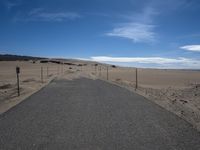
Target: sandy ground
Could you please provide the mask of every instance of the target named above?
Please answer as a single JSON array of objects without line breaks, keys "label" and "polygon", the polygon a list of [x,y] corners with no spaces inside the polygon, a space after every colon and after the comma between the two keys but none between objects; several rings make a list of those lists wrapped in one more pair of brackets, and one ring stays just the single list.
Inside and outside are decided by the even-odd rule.
[{"label": "sandy ground", "polygon": [[[189,122],[197,129],[200,131],[200,71],[180,70],[170,70],[148,69],[138,69],[138,88],[139,89],[135,90],[136,77],[135,79],[135,69],[131,68],[119,68],[115,69],[111,68],[109,71],[109,82],[117,84],[141,95],[153,101],[159,105],[172,112]],[[106,81],[106,72],[103,73],[105,74],[100,77]]]},{"label": "sandy ground", "polygon": [[[189,122],[197,129],[200,131],[200,71],[182,70],[176,70],[142,69],[138,69],[138,89],[135,91],[136,75],[135,68],[126,68],[116,67],[118,68],[108,67],[108,81],[110,82],[126,88],[133,92],[136,92],[141,95],[153,101],[159,105],[172,112]],[[95,66],[96,63],[93,63],[78,61],[71,62],[76,64],[75,66],[56,64],[51,63],[43,64],[38,62],[34,63],[31,61],[26,62],[22,61],[9,62],[3,61],[0,64],[0,113],[4,112],[15,105],[19,103],[24,99],[32,94],[50,82],[53,78],[64,78],[70,80],[77,78],[84,77],[94,79],[98,78],[107,81],[107,65],[101,65]],[[17,94],[16,75],[15,70],[16,65],[21,67],[20,80],[20,86],[21,96],[18,97]],[[41,66],[43,69],[43,83],[41,77]],[[82,66],[78,66],[78,64],[87,64]]]},{"label": "sandy ground", "polygon": [[[13,106],[21,102],[21,101],[40,89],[47,84],[53,79],[56,77],[63,75],[65,73],[70,70],[69,66],[65,65],[55,64],[51,63],[43,64],[38,61],[38,62],[34,63],[31,61],[1,61],[0,64],[0,113],[4,112]],[[20,96],[18,96],[17,91],[16,65],[20,67],[19,81],[20,79]]]}]

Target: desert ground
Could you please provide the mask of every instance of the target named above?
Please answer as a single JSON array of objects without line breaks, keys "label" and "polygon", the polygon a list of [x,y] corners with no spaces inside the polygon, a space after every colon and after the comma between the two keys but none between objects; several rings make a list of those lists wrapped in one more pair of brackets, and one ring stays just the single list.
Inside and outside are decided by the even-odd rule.
[{"label": "desert ground", "polygon": [[[43,87],[55,78],[63,78],[72,79],[82,77],[105,80],[111,83],[116,84],[144,96],[145,97],[184,119],[193,125],[197,129],[200,131],[200,71],[194,70],[180,70],[158,69],[142,69],[138,68],[138,87],[139,88],[135,89],[136,81],[136,69],[134,68],[113,66],[94,62],[81,61],[75,60],[62,60],[60,64],[49,62],[42,63],[38,60],[39,61],[0,61],[0,113],[4,112],[15,105],[19,103],[26,98]],[[16,66],[20,66],[20,96],[17,95],[16,72]]]},{"label": "desert ground", "polygon": [[138,87],[139,88],[135,89],[135,69],[127,68],[118,68],[114,69],[112,68],[109,72],[109,78],[111,82],[124,87],[143,96],[170,111],[189,122],[196,128],[200,131],[200,71],[188,70],[180,70],[144,69],[138,69]]}]

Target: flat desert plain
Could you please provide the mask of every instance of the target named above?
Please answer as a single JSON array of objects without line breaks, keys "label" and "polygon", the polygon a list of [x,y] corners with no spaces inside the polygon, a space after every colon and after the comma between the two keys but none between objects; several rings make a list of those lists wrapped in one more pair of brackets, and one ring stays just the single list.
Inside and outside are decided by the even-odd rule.
[{"label": "flat desert plain", "polygon": [[[138,88],[135,90],[136,80],[136,69],[134,68],[113,66],[98,63],[94,62],[80,61],[72,61],[74,62],[67,61],[67,64],[56,64],[48,62],[49,63],[40,63],[40,61],[35,62],[31,61],[0,61],[0,113],[4,112],[21,101],[47,84],[54,78],[63,78],[70,79],[82,77],[86,77],[94,79],[101,79],[117,85],[121,86],[146,97],[147,99],[151,100],[169,111],[174,113],[189,122],[197,129],[200,131],[200,71],[196,70],[180,70],[158,69],[142,69],[138,68],[137,71]],[[17,94],[16,73],[15,69],[17,65],[21,68],[20,77],[20,90],[21,94],[18,98]]]}]

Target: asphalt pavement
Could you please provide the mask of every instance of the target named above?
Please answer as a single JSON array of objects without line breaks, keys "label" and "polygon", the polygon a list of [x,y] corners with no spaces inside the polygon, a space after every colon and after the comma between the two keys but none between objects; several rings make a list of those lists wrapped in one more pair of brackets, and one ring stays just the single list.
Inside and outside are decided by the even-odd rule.
[{"label": "asphalt pavement", "polygon": [[0,115],[0,150],[86,150],[200,150],[200,134],[190,124],[143,97],[129,91],[125,89],[100,80],[93,80],[82,78],[74,80],[55,80],[45,87],[8,111]]}]

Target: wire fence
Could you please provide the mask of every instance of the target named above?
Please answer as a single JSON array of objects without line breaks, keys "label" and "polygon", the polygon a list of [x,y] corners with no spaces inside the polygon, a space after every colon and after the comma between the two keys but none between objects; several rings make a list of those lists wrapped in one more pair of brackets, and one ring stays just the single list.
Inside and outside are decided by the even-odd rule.
[{"label": "wire fence", "polygon": [[[8,99],[13,98],[14,98],[21,95],[25,95],[32,92],[37,90],[38,89],[43,85],[47,83],[55,77],[64,74],[67,70],[71,70],[65,65],[61,64],[54,64],[50,63],[44,64],[37,62],[38,63],[28,62],[19,61],[15,62],[11,62],[7,61],[9,62],[1,62],[0,65],[0,103],[3,102]],[[19,74],[17,74],[17,67],[21,68],[20,69]]]},{"label": "wire fence", "polygon": [[[156,69],[145,69],[137,68],[139,69],[129,67],[121,67],[110,65],[90,64],[68,65],[48,63],[47,64],[27,62],[18,62],[14,65],[13,62],[1,62],[0,65],[1,70],[0,71],[0,89],[3,90],[9,88],[16,88],[16,81],[17,83],[16,74],[16,66],[20,66],[20,71],[19,78],[20,86],[25,88],[34,86],[35,83],[40,84],[46,83],[54,77],[63,74],[67,71],[82,72],[86,74],[91,74],[95,76],[100,79],[107,80],[121,84],[125,84],[130,86],[134,88],[138,87],[151,88],[160,89],[158,88],[178,87],[176,88],[183,87],[187,87],[193,84],[200,84],[200,71],[196,70],[172,70],[164,69],[166,70]],[[1,95],[4,94],[1,90]]]},{"label": "wire fence", "polygon": [[[8,104],[21,94],[22,95],[27,95],[33,92],[38,90],[42,86],[49,82],[52,78],[62,75],[66,76],[70,73],[73,77],[73,73],[85,74],[94,77],[98,79],[107,80],[118,84],[127,86],[132,90],[139,89],[136,91],[150,98],[151,97],[156,103],[186,119],[187,121],[191,122],[196,128],[199,124],[199,115],[200,105],[199,101],[200,91],[199,93],[200,85],[200,71],[196,70],[188,70],[150,69],[146,69],[126,67],[120,67],[111,65],[99,64],[78,64],[68,65],[48,63],[47,64],[26,62],[0,62],[0,106],[4,106],[4,104],[12,105]],[[20,93],[18,93],[16,66],[20,66],[19,83],[19,87]],[[181,88],[185,88],[184,90]]]},{"label": "wire fence", "polygon": [[[116,67],[108,66],[110,67],[101,66],[101,69],[97,69],[96,75],[100,78],[111,81],[125,84],[136,87],[136,83],[137,83],[139,87],[156,88],[154,89],[165,88],[173,87],[176,88],[182,88],[187,87],[191,85],[195,85],[200,84],[200,71],[198,70],[182,70],[162,69],[143,69],[139,68],[123,67]],[[107,70],[108,67],[108,72]]]},{"label": "wire fence", "polygon": [[[44,81],[50,78],[50,77],[58,75],[62,73],[62,67],[58,66],[50,66],[42,65],[27,67],[22,67],[19,65],[18,65],[20,68],[20,74],[19,72],[20,78],[20,82],[27,82],[34,81],[41,82],[43,77],[43,81]],[[5,70],[0,72],[0,85],[5,85],[3,84],[9,83],[11,84],[15,82],[16,80],[16,69],[15,67],[11,67]]]}]

